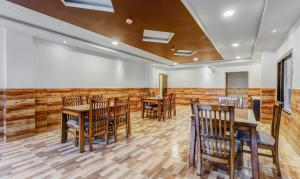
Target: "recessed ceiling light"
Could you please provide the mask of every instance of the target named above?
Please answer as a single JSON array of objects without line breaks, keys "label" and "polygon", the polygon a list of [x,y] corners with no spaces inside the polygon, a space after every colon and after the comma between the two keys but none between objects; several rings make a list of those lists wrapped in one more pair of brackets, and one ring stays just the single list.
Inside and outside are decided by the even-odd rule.
[{"label": "recessed ceiling light", "polygon": [[223,15],[225,16],[223,17],[229,17],[233,15],[234,15],[235,12],[232,10],[229,10],[225,11]]},{"label": "recessed ceiling light", "polygon": [[175,51],[177,49],[173,48],[172,47],[171,51]]},{"label": "recessed ceiling light", "polygon": [[118,45],[120,43],[117,41],[113,41],[112,44],[114,45]]},{"label": "recessed ceiling light", "polygon": [[234,43],[233,42],[232,47],[238,47],[239,45],[239,43]]},{"label": "recessed ceiling light", "polygon": [[126,21],[127,24],[132,24],[133,22],[134,21],[130,18],[127,18]]},{"label": "recessed ceiling light", "polygon": [[197,61],[198,61],[198,58],[195,58],[192,60]]},{"label": "recessed ceiling light", "polygon": [[272,32],[275,33],[277,32],[276,29],[273,29]]},{"label": "recessed ceiling light", "polygon": [[242,57],[238,56],[237,55],[236,59],[240,59]]},{"label": "recessed ceiling light", "polygon": [[174,65],[177,65],[179,63],[174,63]]},{"label": "recessed ceiling light", "polygon": [[63,40],[63,43],[66,44],[68,42],[65,40]]}]

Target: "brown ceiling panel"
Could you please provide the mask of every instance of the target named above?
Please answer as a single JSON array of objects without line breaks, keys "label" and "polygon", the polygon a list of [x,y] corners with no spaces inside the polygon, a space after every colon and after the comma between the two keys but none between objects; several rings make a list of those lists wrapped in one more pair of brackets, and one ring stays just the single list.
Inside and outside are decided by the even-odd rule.
[{"label": "brown ceiling panel", "polygon": [[[180,0],[112,0],[114,9],[114,13],[91,10],[69,7],[64,6],[61,0],[9,0],[9,1],[47,15],[64,21],[111,38],[168,59],[180,63],[189,63],[194,62],[193,58],[197,57],[201,61],[205,61],[222,60],[222,57],[189,13]],[[148,42],[142,42],[143,29],[170,32],[176,33],[175,34],[168,44]],[[192,50],[196,50],[197,53],[189,57],[175,56],[171,50],[173,46],[175,49]],[[130,25],[124,21],[129,17],[133,19],[133,23]]]}]

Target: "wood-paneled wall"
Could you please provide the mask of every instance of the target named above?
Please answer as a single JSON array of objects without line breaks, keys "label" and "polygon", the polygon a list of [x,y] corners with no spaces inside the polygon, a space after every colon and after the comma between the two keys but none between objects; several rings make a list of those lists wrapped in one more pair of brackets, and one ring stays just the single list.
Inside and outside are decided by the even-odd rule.
[{"label": "wood-paneled wall", "polygon": [[291,115],[284,112],[282,116],[281,125],[280,130],[283,130],[279,132],[281,132],[285,133],[285,136],[288,136],[285,139],[293,148],[296,153],[300,156],[300,141],[299,143],[300,132],[300,89],[293,89],[292,92],[292,111]]},{"label": "wood-paneled wall", "polygon": [[190,103],[189,100],[191,98],[198,98],[200,99],[200,103],[217,103],[218,101],[218,97],[223,96],[225,96],[225,89],[221,88],[168,88],[168,93],[175,93],[176,95],[176,103],[180,105],[187,105]]},{"label": "wood-paneled wall", "polygon": [[276,90],[271,88],[262,88],[261,91],[261,120],[265,122],[271,122],[272,118],[273,105],[274,105],[276,98],[275,99]]},{"label": "wood-paneled wall", "polygon": [[4,127],[3,129],[4,123],[4,117],[3,119],[4,111],[3,112],[4,108],[3,106],[4,104],[3,98],[4,99],[3,89],[0,89],[0,143],[4,141]]},{"label": "wood-paneled wall", "polygon": [[61,100],[63,96],[85,96],[102,94],[106,97],[113,97],[130,96],[131,104],[131,111],[138,111],[140,108],[140,91],[149,91],[149,88],[90,88],[86,89],[76,88],[58,88],[56,89],[8,89],[4,90],[6,99],[5,104],[6,112],[5,116],[6,126],[6,141],[11,141],[33,135],[37,132],[41,132],[59,128],[60,120],[62,102]]},{"label": "wood-paneled wall", "polygon": [[6,113],[4,117],[6,121],[6,131],[5,135],[6,137],[6,141],[10,141],[31,136],[35,134],[35,90],[33,89],[8,89],[6,90],[5,91],[5,96],[6,100],[5,103]]}]

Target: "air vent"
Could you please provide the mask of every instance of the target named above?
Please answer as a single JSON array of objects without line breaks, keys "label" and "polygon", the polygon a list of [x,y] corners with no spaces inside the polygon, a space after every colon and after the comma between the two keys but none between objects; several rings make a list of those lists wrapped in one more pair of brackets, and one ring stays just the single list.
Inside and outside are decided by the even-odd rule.
[{"label": "air vent", "polygon": [[197,52],[198,51],[188,50],[176,50],[174,54],[174,55],[179,56],[191,56]]},{"label": "air vent", "polygon": [[111,0],[61,0],[64,4],[66,6],[80,8],[88,9],[93,10],[103,11],[110,12],[114,12],[113,5]]},{"label": "air vent", "polygon": [[150,30],[144,30],[143,35],[143,41],[159,43],[169,43],[169,42],[173,36],[174,34],[175,33],[167,32],[158,31]]}]

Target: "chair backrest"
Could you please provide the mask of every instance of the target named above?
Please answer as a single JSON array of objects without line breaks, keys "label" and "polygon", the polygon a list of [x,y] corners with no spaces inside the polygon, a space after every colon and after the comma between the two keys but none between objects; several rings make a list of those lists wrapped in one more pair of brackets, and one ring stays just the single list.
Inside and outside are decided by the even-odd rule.
[{"label": "chair backrest", "polygon": [[283,103],[278,101],[274,104],[273,113],[272,126],[271,133],[273,137],[274,137],[277,144],[278,144],[279,136],[280,123],[281,119],[281,115],[283,107]]},{"label": "chair backrest", "polygon": [[74,106],[83,105],[83,99],[80,95],[79,97],[62,97],[62,103],[63,107],[70,106]]},{"label": "chair backrest", "polygon": [[195,113],[193,107],[194,102],[195,103],[199,104],[200,101],[199,98],[190,98],[189,101],[190,101],[191,109],[193,116]]},{"label": "chair backrest", "polygon": [[230,105],[236,107],[234,108],[242,109],[243,107],[243,99],[242,97],[232,96],[228,96],[224,97],[219,97],[219,104],[222,105]]},{"label": "chair backrest", "polygon": [[162,108],[164,112],[169,111],[171,108],[171,100],[170,95],[166,95],[163,97],[163,101]]},{"label": "chair backrest", "polygon": [[234,132],[234,106],[210,105],[203,105],[194,103],[193,108],[195,112],[197,140],[201,145],[201,153],[207,155],[213,158],[232,160],[234,157],[234,149],[235,145]]},{"label": "chair backrest", "polygon": [[87,96],[87,103],[89,104],[92,100],[96,100],[103,99],[103,94],[101,94],[97,95]]},{"label": "chair backrest", "polygon": [[93,134],[96,133],[104,132],[108,130],[108,126],[109,108],[109,100],[107,99],[93,99],[92,101],[91,99],[89,114],[89,124]]},{"label": "chair backrest", "polygon": [[151,93],[150,95],[150,92],[140,92],[140,95],[141,99],[148,97],[150,97]]},{"label": "chair backrest", "polygon": [[114,112],[115,124],[117,127],[122,126],[127,124],[130,111],[130,97],[123,97],[119,98],[115,98],[114,105]]}]

